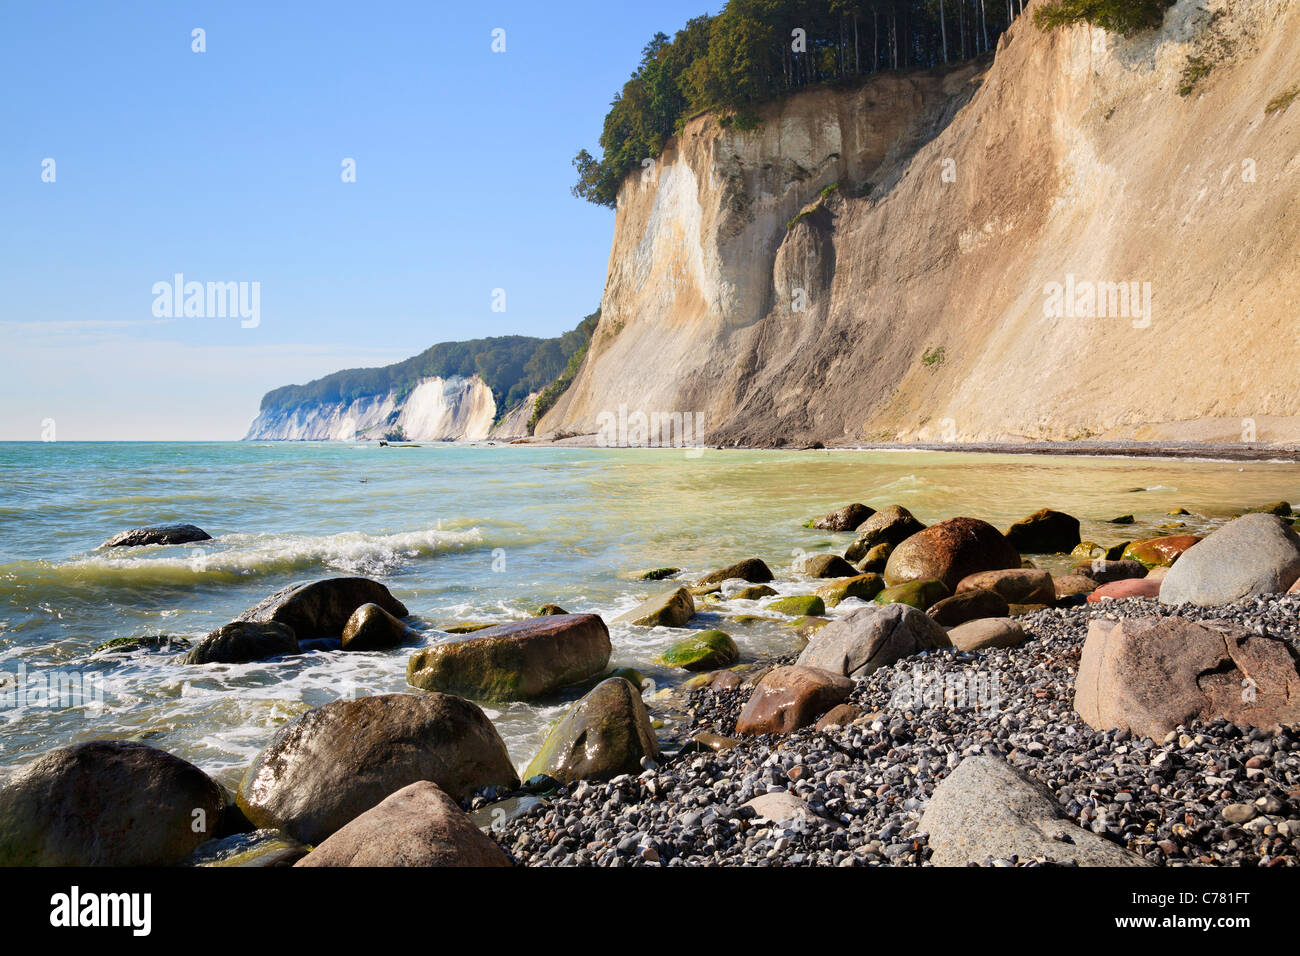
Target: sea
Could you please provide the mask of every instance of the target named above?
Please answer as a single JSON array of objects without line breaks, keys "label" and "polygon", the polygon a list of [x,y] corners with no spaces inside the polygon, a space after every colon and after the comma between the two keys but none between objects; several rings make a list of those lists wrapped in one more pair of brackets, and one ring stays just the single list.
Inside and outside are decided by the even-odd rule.
[{"label": "sea", "polygon": [[[774,571],[780,594],[808,593],[814,584],[794,573],[791,564],[805,552],[843,551],[854,535],[810,530],[807,520],[848,503],[905,506],[926,523],[960,515],[982,518],[1002,528],[1043,506],[1066,511],[1081,519],[1083,538],[1105,544],[1169,533],[1204,533],[1251,506],[1300,498],[1300,468],[1293,463],[893,451],[630,449],[431,444],[380,447],[375,443],[55,443],[0,443],[0,782],[49,749],[98,738],[140,740],[192,761],[231,789],[278,728],[312,708],[340,698],[415,690],[404,679],[408,656],[421,645],[447,640],[449,623],[522,620],[544,602],[601,615],[611,625],[612,667],[635,667],[662,693],[692,676],[654,662],[684,632],[611,623],[642,600],[745,557],[762,557]],[[415,638],[410,646],[383,652],[317,652],[252,664],[187,666],[169,649],[95,654],[94,649],[115,638],[166,635],[196,641],[286,584],[342,575],[380,579],[410,609]],[[691,628],[721,627],[733,636],[746,663],[791,653],[801,643],[787,624],[777,621],[735,622],[735,616],[762,615],[764,601],[729,600],[696,616]],[[573,691],[533,703],[482,704],[521,770],[532,759],[547,731],[577,695]],[[196,523],[213,537],[197,544],[105,549],[102,542],[124,529],[173,522]],[[663,566],[681,568],[676,581],[648,582],[640,574]],[[1071,562],[1062,556],[1034,560],[1058,573]],[[16,694],[19,684],[61,692]],[[858,605],[852,600],[829,612],[838,616]],[[1131,513],[1133,524],[1109,523]]]}]

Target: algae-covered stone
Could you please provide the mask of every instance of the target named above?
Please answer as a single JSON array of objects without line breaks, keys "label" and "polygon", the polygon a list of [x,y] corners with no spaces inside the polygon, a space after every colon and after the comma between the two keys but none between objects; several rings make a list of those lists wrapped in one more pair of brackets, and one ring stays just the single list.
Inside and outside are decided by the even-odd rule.
[{"label": "algae-covered stone", "polygon": [[1173,535],[1134,541],[1124,550],[1123,559],[1138,560],[1148,568],[1152,567],[1173,565],[1184,552],[1201,540],[1201,536],[1191,535]]},{"label": "algae-covered stone", "polygon": [[660,661],[666,666],[683,668],[692,671],[710,670],[732,666],[739,658],[739,651],[731,636],[717,629],[699,632],[674,644],[661,656]]},{"label": "algae-covered stone", "polygon": [[185,866],[229,868],[262,868],[291,866],[308,853],[309,848],[281,831],[273,829],[260,829],[245,833],[240,833],[203,843],[183,862]]},{"label": "algae-covered stone", "polygon": [[797,617],[804,616],[817,616],[825,613],[825,605],[823,599],[816,595],[795,595],[778,599],[768,604],[766,609],[770,611]]},{"label": "algae-covered stone", "polygon": [[467,622],[450,622],[437,625],[436,629],[451,634],[460,635],[472,633],[497,626],[497,622],[485,621],[471,621]]},{"label": "algae-covered stone", "polygon": [[192,643],[185,638],[168,635],[151,635],[147,636],[116,638],[98,645],[91,651],[91,655],[131,653],[138,651],[169,651],[190,649]]},{"label": "algae-covered stone", "polygon": [[638,576],[644,580],[650,580],[655,581],[662,580],[680,572],[681,568],[671,567],[665,567],[648,570],[642,573]]},{"label": "algae-covered stone", "polygon": [[1083,559],[1105,558],[1108,550],[1107,548],[1090,541],[1082,541],[1069,552],[1071,557]]},{"label": "algae-covered stone", "polygon": [[626,667],[618,667],[610,671],[603,679],[607,679],[615,677],[621,677],[639,689],[643,688],[647,680],[643,674],[634,668]]},{"label": "algae-covered stone", "polygon": [[717,584],[730,579],[740,579],[753,583],[769,583],[775,578],[767,565],[761,559],[751,558],[712,572],[706,575],[697,582],[697,586]]},{"label": "algae-covered stone", "polygon": [[565,784],[582,779],[607,780],[622,774],[640,774],[642,758],[659,759],[657,741],[639,690],[622,678],[610,678],[600,684],[573,706],[547,736],[539,752],[525,772],[526,779],[543,773]]},{"label": "algae-covered stone", "polygon": [[695,603],[690,591],[683,587],[668,593],[650,598],[635,608],[614,619],[614,623],[628,623],[638,626],[655,627],[659,626],[677,628],[684,627],[695,614]]},{"label": "algae-covered stone", "polygon": [[734,599],[749,600],[756,600],[764,597],[776,595],[779,592],[767,585],[750,585],[739,590],[731,596]]},{"label": "algae-covered stone", "polygon": [[533,616],[538,617],[569,614],[570,613],[558,605],[553,603],[542,605],[536,609]]},{"label": "algae-covered stone", "polygon": [[892,604],[903,604],[924,611],[950,595],[950,591],[942,581],[934,580],[920,580],[908,582],[883,589],[874,598],[875,603],[883,605]]},{"label": "algae-covered stone", "polygon": [[612,649],[607,629],[600,617],[591,613],[541,617],[500,625],[452,641],[424,648],[410,657],[406,678],[411,685],[427,690],[440,691],[479,700],[528,700],[594,677],[606,668]]},{"label": "algae-covered stone", "polygon": [[882,573],[895,546],[887,542],[882,542],[868,550],[865,557],[855,565],[859,571],[865,573]]},{"label": "algae-covered stone", "polygon": [[827,607],[836,607],[846,599],[857,598],[866,601],[873,599],[885,586],[882,576],[876,573],[866,573],[822,586],[816,593]]}]

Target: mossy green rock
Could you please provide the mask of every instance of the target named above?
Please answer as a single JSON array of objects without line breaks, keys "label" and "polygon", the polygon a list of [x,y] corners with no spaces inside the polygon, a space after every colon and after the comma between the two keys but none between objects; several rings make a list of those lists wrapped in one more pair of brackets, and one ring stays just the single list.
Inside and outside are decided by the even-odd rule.
[{"label": "mossy green rock", "polygon": [[905,604],[923,611],[950,595],[950,591],[943,582],[935,580],[912,581],[886,588],[878,593],[874,599],[877,604]]},{"label": "mossy green rock", "polygon": [[557,604],[545,604],[536,609],[533,615],[535,617],[539,617],[568,614],[568,612]]},{"label": "mossy green rock", "polygon": [[241,833],[217,840],[211,840],[199,846],[185,862],[185,866],[233,868],[289,867],[308,853],[309,848],[281,831],[273,829],[262,829],[246,833]]},{"label": "mossy green rock", "polygon": [[167,635],[154,635],[139,637],[124,637],[111,640],[97,646],[92,650],[91,655],[107,653],[125,653],[143,650],[179,650],[191,648],[191,642],[184,638]]},{"label": "mossy green rock", "polygon": [[882,542],[869,549],[865,556],[857,565],[858,570],[865,573],[882,573],[895,546],[888,542]]},{"label": "mossy green rock", "polygon": [[885,586],[882,576],[874,572],[859,575],[824,586],[818,589],[816,593],[827,607],[834,607],[850,598],[857,598],[866,601],[873,599]]},{"label": "mossy green rock", "polygon": [[673,644],[659,659],[666,666],[683,668],[691,671],[712,670],[732,666],[739,658],[739,650],[730,636],[723,631],[714,629],[700,632]]},{"label": "mossy green rock", "polygon": [[460,635],[487,629],[496,625],[492,622],[452,622],[443,624],[437,626],[437,629],[447,633]]},{"label": "mossy green rock", "polygon": [[1083,541],[1074,547],[1070,553],[1071,557],[1083,559],[1104,558],[1107,552],[1107,548],[1090,541]]},{"label": "mossy green rock", "polygon": [[680,572],[681,568],[671,567],[665,567],[645,571],[640,576],[641,579],[655,581],[662,580]]},{"label": "mossy green rock", "polygon": [[774,589],[766,585],[751,585],[740,590],[733,595],[733,599],[754,600],[769,596],[776,595],[778,592]]},{"label": "mossy green rock", "polygon": [[539,752],[524,773],[526,779],[542,773],[567,784],[581,779],[607,780],[622,774],[638,774],[642,771],[641,762],[645,756],[657,761],[659,757],[657,741],[639,690],[622,678],[616,677],[604,681],[574,705],[548,734]]},{"label": "mossy green rock", "polygon": [[695,614],[695,603],[690,591],[683,587],[668,593],[649,599],[630,611],[625,613],[614,619],[616,623],[628,623],[638,626],[655,627],[659,626],[677,628],[684,627]]},{"label": "mossy green rock", "polygon": [[607,674],[604,679],[609,679],[615,677],[621,677],[639,689],[644,687],[646,680],[645,676],[635,669],[627,667],[620,667],[614,669]]},{"label": "mossy green rock", "polygon": [[606,668],[612,650],[607,629],[600,617],[591,613],[541,617],[497,626],[452,641],[425,648],[413,654],[407,665],[407,683],[424,690],[438,691],[477,700],[528,700],[594,677]]},{"label": "mossy green rock", "polygon": [[777,599],[766,606],[767,610],[796,617],[821,615],[825,613],[825,604],[822,598],[816,595],[796,595]]}]

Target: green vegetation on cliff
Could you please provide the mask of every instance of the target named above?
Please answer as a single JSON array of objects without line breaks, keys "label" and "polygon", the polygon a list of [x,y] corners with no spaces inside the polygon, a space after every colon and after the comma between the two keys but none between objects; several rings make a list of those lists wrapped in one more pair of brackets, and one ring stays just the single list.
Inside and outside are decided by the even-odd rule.
[{"label": "green vegetation on cliff", "polygon": [[583,319],[575,328],[555,338],[546,339],[526,336],[501,336],[458,342],[442,342],[407,360],[383,367],[342,370],[303,385],[282,386],[267,393],[261,401],[261,411],[276,409],[283,411],[319,404],[345,404],[361,398],[386,394],[391,390],[403,399],[422,379],[479,376],[493,392],[498,419],[532,393],[543,388],[567,371],[575,354],[584,353],[598,319],[599,311]]},{"label": "green vegetation on cliff", "polygon": [[572,191],[576,197],[613,207],[624,176],[659,156],[669,138],[680,131],[688,118],[704,110],[718,110],[723,122],[746,129],[755,123],[754,107],[792,91],[822,84],[851,84],[882,70],[935,66],[988,52],[1023,4],[985,0],[728,0],[720,14],[693,18],[671,38],[661,31],[644,47],[638,67],[611,103],[599,142],[603,155],[598,159],[583,148],[573,160],[579,177]]},{"label": "green vegetation on cliff", "polygon": [[1049,30],[1084,22],[1111,32],[1126,34],[1157,28],[1161,25],[1165,12],[1176,0],[1049,0],[1034,11],[1034,22],[1040,29]]}]

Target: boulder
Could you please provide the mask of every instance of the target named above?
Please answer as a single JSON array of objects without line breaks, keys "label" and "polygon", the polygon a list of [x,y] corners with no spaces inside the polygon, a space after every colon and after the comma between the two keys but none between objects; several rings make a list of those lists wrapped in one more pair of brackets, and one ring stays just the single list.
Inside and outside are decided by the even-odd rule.
[{"label": "boulder", "polygon": [[200,528],[192,524],[172,524],[133,529],[123,532],[105,541],[101,546],[105,548],[122,547],[130,547],[159,544],[168,545],[190,543],[199,541],[210,540],[211,536]]},{"label": "boulder", "polygon": [[570,613],[558,605],[553,603],[548,603],[538,607],[532,616],[537,617],[556,615],[564,615]]},{"label": "boulder", "polygon": [[679,587],[673,591],[648,599],[633,609],[615,618],[613,623],[629,623],[637,626],[681,628],[685,626],[695,614],[696,608],[692,594],[685,588]]},{"label": "boulder", "polygon": [[1131,542],[1123,551],[1123,558],[1138,561],[1147,567],[1165,566],[1174,564],[1184,552],[1202,539],[1197,535],[1170,535]]},{"label": "boulder", "polygon": [[886,541],[873,547],[867,551],[865,556],[855,565],[859,571],[865,573],[882,573],[887,564],[888,559],[895,546]]},{"label": "boulder", "polygon": [[756,600],[763,597],[776,595],[779,592],[767,585],[751,585],[740,589],[730,596],[733,599],[748,600]]},{"label": "boulder", "polygon": [[825,713],[816,723],[815,730],[824,731],[832,727],[848,726],[863,715],[863,711],[857,706],[845,703],[837,705]]},{"label": "boulder", "polygon": [[225,798],[222,789],[197,767],[173,755],[139,743],[119,741],[93,741],[47,752],[0,790],[0,866],[76,866],[149,867],[177,865],[214,834],[223,812]]},{"label": "boulder", "polygon": [[884,573],[886,583],[892,586],[914,580],[940,579],[951,592],[964,577],[983,571],[1019,568],[1022,563],[1019,554],[995,527],[979,519],[959,517],[946,520],[917,533],[896,547],[890,557]]},{"label": "boulder", "polygon": [[872,605],[857,610],[823,627],[814,635],[798,659],[798,665],[823,669],[850,677],[861,678],[904,657],[924,651],[952,646],[944,629],[919,610],[903,603],[881,606]]},{"label": "boulder", "polygon": [[405,624],[378,605],[368,603],[357,608],[345,624],[341,639],[341,649],[349,651],[369,651],[389,649],[399,646],[415,636]]},{"label": "boulder", "polygon": [[804,556],[795,562],[794,569],[796,573],[815,578],[833,578],[852,577],[858,574],[857,569],[851,564],[838,555],[832,554],[813,554]]},{"label": "boulder", "polygon": [[994,591],[979,589],[969,589],[943,599],[930,606],[925,613],[942,627],[954,627],[976,619],[1006,617],[1010,611],[1007,600]]},{"label": "boulder", "polygon": [[615,677],[604,681],[575,703],[548,734],[539,751],[523,774],[526,779],[543,773],[565,784],[584,779],[608,780],[619,775],[642,773],[642,759],[659,760],[659,752],[654,730],[639,690],[623,679]]},{"label": "boulder", "polygon": [[1065,816],[1054,796],[1042,785],[995,756],[974,755],[966,757],[935,789],[918,828],[927,833],[933,866],[964,866],[983,863],[989,859],[1036,859],[1085,866],[1147,866],[1140,857],[1111,842],[1078,826]]},{"label": "boulder", "polygon": [[951,592],[940,580],[916,580],[885,588],[878,592],[873,599],[875,603],[884,605],[896,603],[905,604],[924,611],[945,598],[950,596]]},{"label": "boulder", "polygon": [[852,503],[812,521],[812,527],[821,530],[840,532],[854,530],[875,513],[874,509],[858,503]]},{"label": "boulder", "polygon": [[529,700],[596,676],[604,671],[612,651],[608,631],[602,619],[593,613],[549,616],[494,626],[449,642],[426,647],[412,655],[407,666],[407,680],[412,686],[486,701]]},{"label": "boulder", "polygon": [[873,548],[885,543],[896,546],[913,535],[925,529],[925,525],[920,522],[904,506],[892,505],[875,513],[856,529],[858,536],[845,553],[844,558],[851,562],[861,561]]},{"label": "boulder", "polygon": [[1119,560],[1097,559],[1092,561],[1076,564],[1071,569],[1071,573],[1088,577],[1098,584],[1105,584],[1121,580],[1148,577],[1149,569],[1137,560]]},{"label": "boulder", "polygon": [[1292,515],[1292,509],[1290,504],[1285,501],[1277,501],[1272,503],[1251,508],[1247,510],[1247,514],[1256,513],[1269,514],[1284,517],[1288,517]]},{"label": "boulder", "polygon": [[183,865],[196,867],[247,868],[266,868],[290,866],[307,854],[310,849],[277,829],[262,829],[244,833],[238,833],[219,839],[210,840],[202,844],[185,860]]},{"label": "boulder", "polygon": [[1221,719],[1274,732],[1282,725],[1300,723],[1300,678],[1295,655],[1283,639],[1258,635],[1224,621],[1196,622],[1176,617],[1094,620],[1090,622],[1077,673],[1074,706],[1084,721],[1097,730],[1117,728],[1158,740],[1182,724]]},{"label": "boulder", "polygon": [[1189,603],[1204,606],[1225,604],[1256,596],[1286,592],[1300,577],[1300,538],[1288,523],[1270,513],[1256,513],[1243,516],[1218,529],[1187,550],[1167,572],[1160,591],[1161,602],[1165,604]]},{"label": "boulder", "polygon": [[1042,509],[1010,526],[1005,536],[1009,543],[1021,554],[1036,554],[1069,553],[1080,543],[1080,523],[1078,519],[1065,513],[1048,509]]},{"label": "boulder", "polygon": [[661,567],[642,572],[637,576],[643,580],[652,580],[656,581],[665,579],[679,573],[682,569],[675,567]]},{"label": "boulder", "polygon": [[1099,585],[1097,581],[1087,575],[1071,574],[1053,579],[1055,594],[1057,601],[1085,596],[1095,590]]},{"label": "boulder", "polygon": [[948,632],[948,637],[954,647],[962,651],[973,651],[991,648],[1005,648],[1017,646],[1025,641],[1027,636],[1022,626],[1014,620],[1004,617],[972,620],[952,628]]},{"label": "boulder", "polygon": [[419,780],[432,781],[458,800],[485,786],[498,785],[513,789],[520,784],[502,739],[480,707],[449,694],[431,693],[423,695],[391,694],[336,701],[310,711],[281,729],[244,775],[237,798],[238,807],[255,826],[280,829],[304,843],[315,845],[391,794]]},{"label": "boulder", "polygon": [[981,572],[965,577],[958,583],[955,593],[972,590],[989,590],[998,593],[1010,604],[1049,604],[1055,600],[1056,594],[1051,574],[1045,570],[1021,568]]},{"label": "boulder", "polygon": [[747,808],[753,811],[754,819],[763,820],[780,825],[801,827],[813,823],[839,825],[837,821],[830,821],[813,811],[807,802],[788,791],[775,791],[758,795],[742,804],[742,810]]},{"label": "boulder", "polygon": [[705,671],[729,667],[739,660],[739,651],[731,636],[720,630],[712,629],[696,633],[672,645],[660,658],[660,662],[666,666],[683,668],[690,671]]},{"label": "boulder", "polygon": [[1115,600],[1131,598],[1143,598],[1154,599],[1158,597],[1161,591],[1161,581],[1148,578],[1140,579],[1125,579],[1101,585],[1086,595],[1087,603],[1098,603],[1108,600]]},{"label": "boulder", "polygon": [[730,579],[740,579],[753,583],[767,583],[773,581],[773,575],[769,568],[761,559],[751,558],[712,572],[706,575],[697,582],[697,587],[721,582]]},{"label": "boulder", "polygon": [[808,616],[816,616],[825,613],[825,605],[823,599],[816,595],[794,595],[776,599],[766,606],[766,610],[773,612],[797,617]]},{"label": "boulder", "polygon": [[423,779],[398,790],[336,831],[295,865],[301,867],[504,867],[511,865],[503,850],[476,826],[458,804],[434,783]]},{"label": "boulder", "polygon": [[374,603],[399,619],[408,616],[407,608],[391,595],[387,587],[376,581],[362,577],[339,577],[286,586],[241,615],[236,620],[264,623],[275,622],[289,626],[299,641],[321,638],[339,639],[350,617],[363,604]]},{"label": "boulder", "polygon": [[777,667],[767,673],[760,681],[737,719],[736,732],[741,735],[786,734],[813,723],[824,713],[847,699],[853,688],[853,681],[836,673],[815,667],[797,665]]},{"label": "boulder", "polygon": [[852,598],[868,601],[874,598],[884,587],[883,577],[875,573],[864,573],[818,588],[816,593],[827,607],[834,607],[846,600]]},{"label": "boulder", "polygon": [[247,663],[300,653],[300,647],[292,628],[280,623],[258,623],[238,621],[225,625],[208,635],[184,657],[184,664],[224,663],[229,664]]}]

